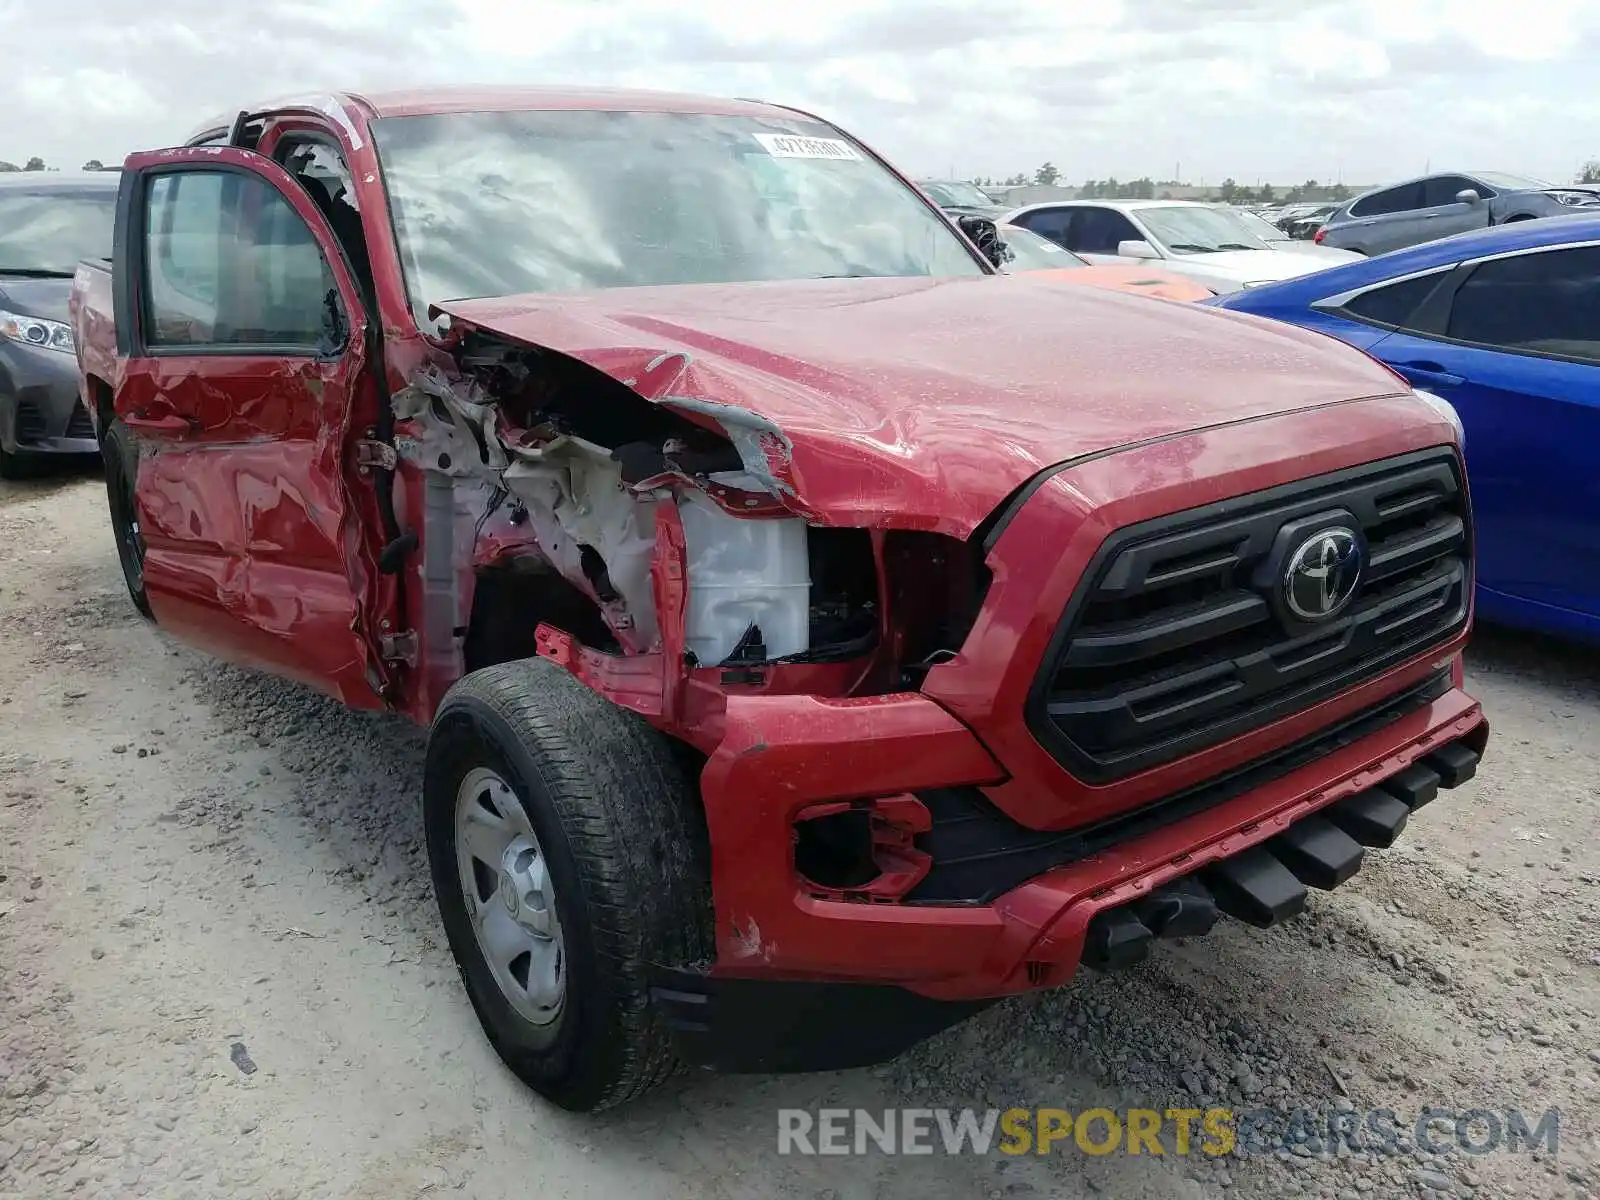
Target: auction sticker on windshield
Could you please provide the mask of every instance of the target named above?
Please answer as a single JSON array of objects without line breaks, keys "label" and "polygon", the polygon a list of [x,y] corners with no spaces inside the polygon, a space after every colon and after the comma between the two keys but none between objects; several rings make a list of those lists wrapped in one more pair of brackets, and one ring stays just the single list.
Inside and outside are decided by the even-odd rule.
[{"label": "auction sticker on windshield", "polygon": [[786,158],[835,160],[860,160],[861,156],[848,142],[838,139],[791,135],[757,133],[752,135],[773,157]]}]

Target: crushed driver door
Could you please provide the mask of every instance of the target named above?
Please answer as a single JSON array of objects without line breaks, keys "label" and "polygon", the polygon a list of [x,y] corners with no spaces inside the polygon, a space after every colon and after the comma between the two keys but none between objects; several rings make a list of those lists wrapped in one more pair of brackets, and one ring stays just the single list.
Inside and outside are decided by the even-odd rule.
[{"label": "crushed driver door", "polygon": [[366,365],[368,317],[350,266],[324,216],[293,178],[273,161],[243,149],[208,147],[145,152],[128,159],[121,181],[114,256],[115,320],[123,374],[114,409],[141,449],[135,492],[146,589],[158,624],[216,654],[304,681],[357,706],[379,706],[389,681],[376,636],[387,613],[377,611],[379,534],[352,500],[353,409],[370,408],[374,384]]}]

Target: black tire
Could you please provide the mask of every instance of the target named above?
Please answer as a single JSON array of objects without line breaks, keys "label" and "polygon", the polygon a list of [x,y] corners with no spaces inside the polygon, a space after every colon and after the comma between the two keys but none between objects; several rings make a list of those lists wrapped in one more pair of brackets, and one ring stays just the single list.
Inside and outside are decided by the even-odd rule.
[{"label": "black tire", "polygon": [[[689,966],[709,961],[713,949],[708,843],[698,798],[667,738],[546,660],[531,659],[491,666],[464,677],[446,695],[432,725],[425,766],[424,817],[433,883],[445,931],[471,1002],[491,1043],[510,1069],[537,1092],[570,1111],[594,1111],[631,1100],[663,1082],[678,1066],[668,1035],[650,1001],[650,968]],[[479,767],[492,770],[506,782],[526,813],[546,859],[564,953],[565,993],[558,1016],[541,1026],[519,1014],[501,990],[474,934],[456,854],[455,800],[465,778]]]},{"label": "black tire", "polygon": [[138,449],[123,424],[113,418],[104,429],[100,441],[112,528],[121,568],[133,604],[145,619],[154,620],[144,584],[144,549],[139,533],[135,491],[138,466]]}]

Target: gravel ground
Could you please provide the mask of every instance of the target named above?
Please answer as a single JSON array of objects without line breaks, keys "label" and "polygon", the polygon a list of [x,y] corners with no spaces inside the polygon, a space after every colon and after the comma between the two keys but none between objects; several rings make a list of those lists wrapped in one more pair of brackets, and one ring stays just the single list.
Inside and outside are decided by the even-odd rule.
[{"label": "gravel ground", "polygon": [[[1600,781],[1591,767],[1600,724],[1600,658],[1507,635],[1481,635],[1470,656],[1470,677],[1496,728],[1481,778],[1417,814],[1404,840],[1295,922],[1264,934],[1226,922],[1212,937],[1165,949],[1141,969],[1006,1003],[875,1071],[771,1079],[694,1075],[625,1111],[588,1119],[557,1112],[521,1088],[488,1051],[459,989],[428,892],[418,812],[420,733],[394,719],[352,714],[298,687],[213,663],[133,618],[114,562],[99,481],[65,477],[0,488],[0,1196],[296,1197],[510,1196],[896,1198],[1029,1196],[1198,1197],[1598,1196],[1600,841]],[[1149,1156],[779,1157],[778,1107],[971,1106],[1231,1107],[1275,1112],[1252,1153]],[[1424,1107],[1561,1112],[1559,1150],[1464,1154],[1447,1133],[1419,1148],[1408,1132]],[[1327,1116],[1391,1108],[1406,1136],[1386,1153],[1368,1136],[1328,1139]],[[1320,1133],[1285,1117],[1321,1113]]]}]

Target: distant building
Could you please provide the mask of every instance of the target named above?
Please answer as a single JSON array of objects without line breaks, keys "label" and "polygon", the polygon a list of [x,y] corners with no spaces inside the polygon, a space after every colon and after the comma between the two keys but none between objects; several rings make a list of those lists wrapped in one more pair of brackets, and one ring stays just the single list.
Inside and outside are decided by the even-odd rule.
[{"label": "distant building", "polygon": [[987,187],[982,190],[994,198],[996,203],[1010,207],[1021,207],[1027,205],[1052,201],[1070,200],[1078,198],[1079,188],[1056,185],[1027,184],[999,187]]}]

